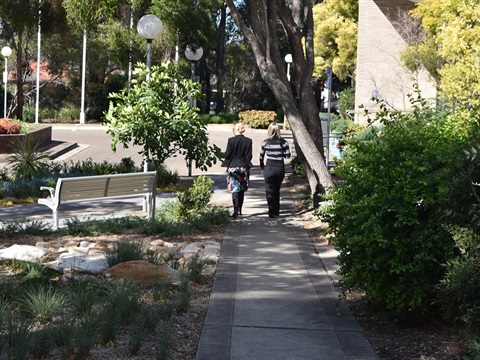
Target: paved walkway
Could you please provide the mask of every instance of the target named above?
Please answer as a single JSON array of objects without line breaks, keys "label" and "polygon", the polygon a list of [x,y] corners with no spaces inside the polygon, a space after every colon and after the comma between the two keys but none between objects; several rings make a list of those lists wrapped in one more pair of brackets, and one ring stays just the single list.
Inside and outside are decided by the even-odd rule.
[{"label": "paved walkway", "polygon": [[[341,359],[368,360],[377,358],[358,324],[338,295],[332,283],[332,278],[336,269],[335,252],[327,247],[317,248],[310,242],[306,233],[293,212],[293,198],[282,188],[282,207],[280,217],[271,220],[267,215],[263,178],[257,166],[251,176],[251,186],[245,197],[244,215],[231,222],[227,229],[223,243],[208,310],[196,358],[198,360],[332,360]],[[55,128],[53,133],[56,140],[70,141],[74,140],[84,146],[80,152],[67,154],[63,159],[80,160],[90,157],[95,161],[118,161],[123,157],[129,156],[137,162],[134,149],[114,154],[109,150],[109,141],[102,128],[79,126],[72,128]],[[1,222],[28,217],[32,219],[51,219],[51,213],[45,206],[34,205],[0,209]],[[110,216],[114,213],[131,210],[132,204],[121,202],[112,202],[111,204],[101,203],[67,209],[72,214],[89,214],[93,211],[96,216]],[[217,165],[207,173],[215,180],[214,202],[230,203],[230,195],[225,189],[224,170]],[[230,127],[215,127],[210,129],[213,141],[224,150],[227,139],[231,134]],[[247,135],[253,138],[255,149],[259,149],[260,142],[265,136],[265,131],[249,131]],[[186,167],[182,160],[171,160],[168,166],[173,169],[178,168],[180,175],[186,175]]]},{"label": "paved walkway", "polygon": [[335,252],[328,247],[317,249],[313,246],[301,224],[294,214],[292,197],[282,189],[282,207],[280,217],[271,219],[267,216],[263,177],[253,174],[250,188],[246,194],[243,215],[229,224],[224,240],[196,360],[302,360],[373,359],[377,358],[357,322],[339,297],[332,283],[332,277],[336,269]]}]

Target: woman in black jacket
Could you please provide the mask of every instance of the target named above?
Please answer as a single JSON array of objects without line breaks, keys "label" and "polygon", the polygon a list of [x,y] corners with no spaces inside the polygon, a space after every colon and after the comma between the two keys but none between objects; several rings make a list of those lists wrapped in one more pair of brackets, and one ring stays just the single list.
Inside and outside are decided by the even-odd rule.
[{"label": "woman in black jacket", "polygon": [[264,140],[261,146],[260,157],[260,167],[264,172],[264,176],[266,188],[266,197],[268,205],[268,215],[272,218],[279,216],[280,208],[280,188],[285,176],[284,158],[290,158],[291,154],[290,153],[288,142],[280,136],[280,127],[275,123],[271,123],[268,128],[268,138]]},{"label": "woman in black jacket", "polygon": [[234,209],[232,217],[235,218],[242,214],[242,208],[244,200],[244,192],[248,190],[249,170],[251,168],[252,150],[252,140],[249,138],[244,136],[245,128],[241,122],[234,123],[233,131],[235,136],[228,139],[227,148],[224,154],[224,160],[221,164],[227,168],[227,190],[232,193],[232,200]]}]

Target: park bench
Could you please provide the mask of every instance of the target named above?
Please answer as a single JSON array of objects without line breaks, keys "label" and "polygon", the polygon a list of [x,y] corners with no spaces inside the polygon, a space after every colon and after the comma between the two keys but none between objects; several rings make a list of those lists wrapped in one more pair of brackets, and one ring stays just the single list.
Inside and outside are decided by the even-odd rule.
[{"label": "park bench", "polygon": [[142,197],[146,204],[145,209],[148,217],[154,219],[156,192],[156,171],[146,172],[77,177],[65,178],[59,178],[55,188],[42,186],[40,189],[49,191],[51,197],[38,199],[38,203],[49,207],[53,213],[53,228],[57,229],[59,224],[58,211],[61,204],[84,202],[107,199],[120,199]]}]

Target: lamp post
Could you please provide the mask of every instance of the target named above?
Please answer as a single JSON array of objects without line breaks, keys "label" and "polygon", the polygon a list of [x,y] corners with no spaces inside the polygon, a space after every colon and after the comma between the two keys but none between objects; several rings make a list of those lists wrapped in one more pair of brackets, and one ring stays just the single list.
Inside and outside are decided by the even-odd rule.
[{"label": "lamp post", "polygon": [[6,46],[2,48],[1,53],[3,57],[4,55],[5,61],[5,70],[3,74],[4,90],[4,118],[8,117],[7,116],[7,92],[8,72],[8,57],[12,54],[12,50],[10,47]]},{"label": "lamp post", "polygon": [[326,94],[327,96],[327,141],[325,154],[325,158],[327,169],[329,168],[330,149],[330,139],[331,117],[331,108],[332,86],[332,70],[331,68],[327,68],[325,87],[327,90]]},{"label": "lamp post", "polygon": [[[203,48],[201,47],[197,48],[194,52],[188,45],[185,51],[185,53],[186,58],[191,62],[191,80],[195,82],[196,80],[196,61],[200,60],[203,55]],[[192,98],[190,104],[191,107],[196,107],[196,98]]]},{"label": "lamp post", "polygon": [[140,36],[147,40],[147,56],[146,60],[147,72],[147,81],[151,80],[150,79],[151,61],[151,45],[153,40],[158,37],[162,33],[163,29],[163,24],[161,20],[157,16],[150,14],[143,16],[139,21],[137,25],[137,30]]},{"label": "lamp post", "polygon": [[[147,82],[151,81],[150,80],[151,62],[151,45],[153,40],[158,37],[162,33],[163,29],[163,24],[161,20],[155,15],[151,14],[147,14],[142,17],[138,22],[137,27],[137,31],[139,35],[147,41],[147,52],[146,56],[147,76]],[[148,172],[148,160],[145,156],[144,163],[144,172]]]},{"label": "lamp post", "polygon": [[[196,61],[200,60],[203,55],[203,48],[199,46],[196,50],[192,50],[188,45],[185,50],[185,55],[187,59],[191,62],[191,80],[195,82],[196,80]],[[188,176],[192,176],[192,160],[189,161],[188,170]],[[190,101],[190,107],[194,108],[195,106],[196,108],[196,98],[192,97]]]},{"label": "lamp post", "polygon": [[35,117],[35,124],[39,124],[39,104],[40,82],[40,74],[41,52],[41,0],[39,0],[38,7],[39,7],[38,14],[38,22],[37,45],[37,63],[36,90],[36,96]]},{"label": "lamp post", "polygon": [[[293,59],[291,54],[287,54],[284,59],[287,64],[287,79],[289,83],[291,79],[290,70],[291,63],[293,62]],[[284,122],[283,127],[285,130],[286,126],[287,120],[285,113],[284,116]]]},{"label": "lamp post", "polygon": [[84,26],[83,33],[83,39],[82,60],[82,70],[81,91],[81,99],[80,120],[80,124],[85,124],[85,96],[86,88],[85,90],[86,76],[86,57],[87,37],[87,33],[86,26]]}]

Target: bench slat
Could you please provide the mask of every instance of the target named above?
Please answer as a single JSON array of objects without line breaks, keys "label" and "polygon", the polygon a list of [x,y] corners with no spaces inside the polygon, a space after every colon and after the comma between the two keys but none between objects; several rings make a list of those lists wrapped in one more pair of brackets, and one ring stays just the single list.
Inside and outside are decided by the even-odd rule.
[{"label": "bench slat", "polygon": [[79,201],[90,199],[97,199],[107,197],[137,197],[146,194],[152,193],[155,182],[155,177],[151,175],[134,174],[138,176],[131,176],[131,174],[121,174],[117,175],[112,175],[107,177],[103,176],[98,177],[96,176],[77,178],[68,178],[62,179],[62,187],[60,193],[60,203],[70,202]]}]

